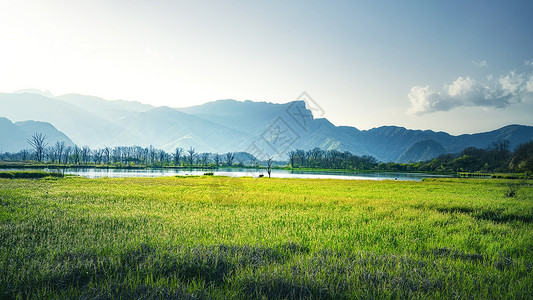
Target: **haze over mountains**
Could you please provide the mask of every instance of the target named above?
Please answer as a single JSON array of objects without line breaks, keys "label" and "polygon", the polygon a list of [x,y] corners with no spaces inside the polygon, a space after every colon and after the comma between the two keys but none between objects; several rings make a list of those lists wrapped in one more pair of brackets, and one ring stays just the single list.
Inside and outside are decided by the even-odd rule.
[{"label": "haze over mountains", "polygon": [[23,149],[29,148],[28,140],[31,138],[34,133],[41,133],[47,136],[46,144],[53,145],[57,142],[65,142],[65,146],[74,146],[74,144],[69,137],[60,131],[59,131],[52,125],[50,123],[30,120],[13,123],[8,119],[0,116],[0,151],[5,152],[17,152]]},{"label": "haze over mountains", "polygon": [[[117,100],[109,101],[98,97],[72,94],[55,97],[49,94],[26,91],[20,93],[0,93],[0,129],[0,150],[14,152],[30,146],[24,141],[36,131],[48,135],[50,144],[62,139],[68,144],[87,145],[94,148],[137,145],[145,147],[151,145],[172,153],[176,147],[188,148],[192,145],[198,152],[224,152],[247,151],[261,160],[271,156],[281,160],[287,160],[285,153],[294,148],[307,150],[317,147],[326,150],[348,151],[357,155],[371,155],[383,162],[413,162],[430,159],[444,153],[456,153],[470,146],[483,148],[496,141],[509,140],[512,148],[533,139],[533,126],[510,125],[490,132],[453,136],[444,132],[409,130],[401,127],[387,126],[362,131],[350,126],[335,126],[324,118],[314,118],[304,101],[295,101],[283,104],[247,101],[221,100],[186,108],[156,107],[138,102]],[[21,122],[31,120],[40,122]]]}]

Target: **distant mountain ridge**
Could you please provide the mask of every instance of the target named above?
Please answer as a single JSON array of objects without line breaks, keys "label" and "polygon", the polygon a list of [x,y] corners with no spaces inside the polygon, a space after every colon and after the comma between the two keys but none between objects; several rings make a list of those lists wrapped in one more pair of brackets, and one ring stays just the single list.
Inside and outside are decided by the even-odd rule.
[{"label": "distant mountain ridge", "polygon": [[14,123],[10,120],[0,116],[0,151],[5,152],[17,152],[23,149],[27,149],[32,147],[27,143],[34,133],[41,133],[46,136],[46,143],[51,146],[58,142],[65,142],[65,145],[70,146],[75,146],[71,139],[62,132],[57,130],[52,124],[46,122],[32,121],[23,121]]},{"label": "distant mountain ridge", "polygon": [[[221,153],[243,151],[251,153],[262,160],[272,156],[279,160],[287,160],[286,152],[292,149],[309,150],[316,147],[326,150],[348,151],[357,155],[369,155],[385,162],[414,162],[430,159],[444,153],[457,153],[467,147],[483,148],[500,140],[509,140],[512,148],[533,139],[533,126],[511,125],[489,132],[454,136],[444,132],[413,130],[395,126],[386,126],[365,130],[347,126],[336,126],[324,118],[314,118],[304,101],[297,101],[281,104],[248,101],[220,100],[186,108],[155,107],[138,102],[118,100],[110,101],[97,97],[73,94],[51,97],[44,93],[24,93],[0,94],[0,116],[15,121],[33,120],[50,123],[80,146],[85,145],[96,148],[132,145],[147,146],[151,145],[172,153],[176,147],[188,148],[192,146],[199,152],[216,152]],[[13,149],[23,146],[3,137],[2,142]],[[16,135],[23,134],[18,129],[6,123],[6,129]]]}]

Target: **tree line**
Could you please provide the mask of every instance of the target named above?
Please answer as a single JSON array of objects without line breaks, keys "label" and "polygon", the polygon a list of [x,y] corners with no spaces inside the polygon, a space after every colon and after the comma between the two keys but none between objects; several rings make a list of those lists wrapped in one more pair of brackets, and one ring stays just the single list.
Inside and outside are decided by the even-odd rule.
[{"label": "tree line", "polygon": [[336,169],[372,170],[377,166],[378,162],[373,156],[358,156],[346,151],[342,152],[337,150],[323,150],[318,147],[307,151],[300,149],[292,150],[287,153],[288,165],[293,168],[311,168]]},{"label": "tree line", "polygon": [[0,160],[5,161],[35,161],[41,163],[84,165],[103,165],[126,166],[158,166],[195,167],[226,166],[243,165],[242,161],[236,161],[237,152],[229,152],[224,154],[212,153],[200,153],[192,146],[187,149],[177,147],[171,154],[165,151],[151,146],[147,147],[135,146],[124,146],[108,147],[92,149],[88,146],[69,146],[64,142],[57,142],[52,145],[47,144],[47,136],[40,133],[36,133],[27,141],[31,148],[22,150],[16,153],[0,153]]},{"label": "tree line", "polygon": [[510,143],[507,141],[495,142],[484,148],[468,147],[459,153],[453,154],[443,154],[431,160],[421,162],[406,164],[386,163],[388,164],[379,164],[377,168],[398,171],[412,171],[435,172],[477,172],[488,173],[511,172],[533,172],[533,141],[518,145],[512,152],[510,149]]},{"label": "tree line", "polygon": [[288,165],[293,168],[312,168],[335,169],[366,170],[401,171],[410,172],[482,172],[486,173],[505,172],[533,172],[533,141],[519,145],[514,151],[510,151],[510,141],[505,141],[494,142],[484,148],[468,147],[459,153],[441,155],[433,159],[426,161],[409,163],[379,162],[372,156],[357,156],[347,151],[341,152],[337,150],[323,150],[316,148],[307,151],[300,149],[292,150],[287,153]]},{"label": "tree line", "polygon": [[[481,172],[485,173],[506,172],[533,172],[533,141],[522,144],[511,151],[509,141],[504,140],[492,143],[484,148],[469,147],[457,154],[444,154],[427,161],[409,163],[379,162],[374,157],[365,155],[359,156],[346,151],[314,149],[308,150],[297,149],[287,152],[287,166],[291,168],[309,168],[359,170],[367,170],[435,172]],[[15,153],[0,153],[0,160],[7,161],[32,161],[69,165],[153,166],[198,167],[245,166],[243,160],[237,159],[235,155],[245,155],[248,159],[247,166],[260,167],[260,162],[251,154],[240,152],[229,152],[224,154],[212,153],[200,153],[191,146],[188,150],[177,146],[172,153],[154,147],[128,146],[107,147],[92,149],[88,146],[69,146],[62,142],[57,142],[52,145],[48,145],[45,134],[36,133],[27,141],[32,149],[25,149]],[[267,164],[271,167],[272,159],[270,158]]]}]

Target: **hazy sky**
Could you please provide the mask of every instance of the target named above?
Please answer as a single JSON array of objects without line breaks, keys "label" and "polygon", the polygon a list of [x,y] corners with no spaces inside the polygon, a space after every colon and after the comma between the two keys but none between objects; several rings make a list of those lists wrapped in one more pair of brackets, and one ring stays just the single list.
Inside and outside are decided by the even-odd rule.
[{"label": "hazy sky", "polygon": [[492,130],[511,123],[533,125],[533,1],[199,1],[50,1],[0,0],[0,93],[29,88],[49,90],[55,95],[78,93],[113,99],[135,100],[156,105],[184,107],[221,99],[251,100],[283,103],[295,100],[304,90],[323,108],[326,117],[336,125],[348,125],[363,129],[387,125],[396,125],[414,129],[444,130],[455,134]]}]

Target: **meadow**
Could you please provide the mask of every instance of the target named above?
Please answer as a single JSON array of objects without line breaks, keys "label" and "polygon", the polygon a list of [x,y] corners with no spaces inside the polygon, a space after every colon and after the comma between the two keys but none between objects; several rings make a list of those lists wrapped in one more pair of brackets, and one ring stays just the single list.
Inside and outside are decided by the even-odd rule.
[{"label": "meadow", "polygon": [[[432,179],[419,182],[307,179],[237,178],[210,176],[186,177],[90,179],[77,177],[30,179],[0,179],[0,298],[27,299],[59,298],[104,299],[136,298],[153,299],[274,299],[323,298],[330,299],[407,298],[532,299],[533,291],[533,182],[498,179]],[[510,188],[515,190],[514,198],[508,196]]]}]

